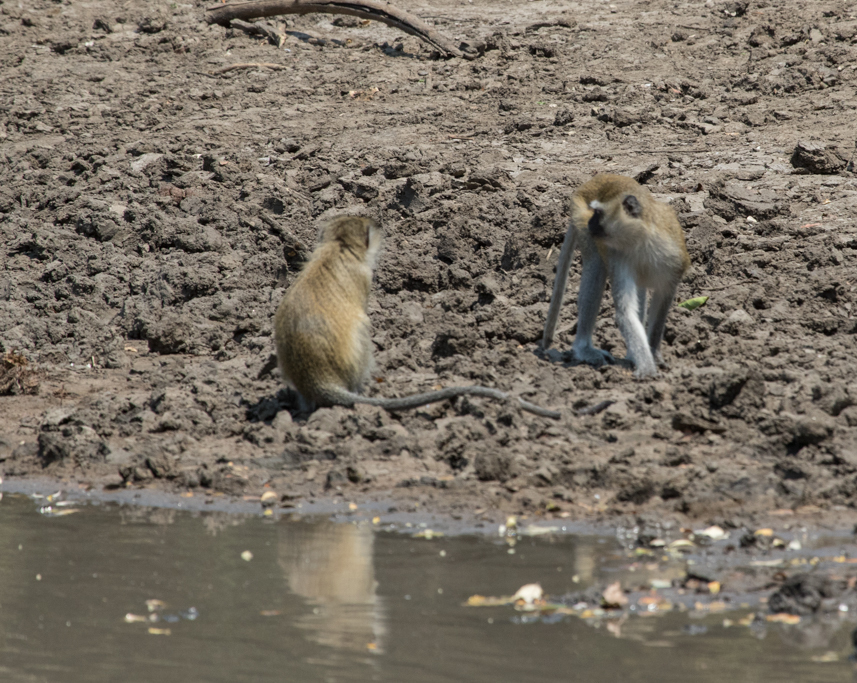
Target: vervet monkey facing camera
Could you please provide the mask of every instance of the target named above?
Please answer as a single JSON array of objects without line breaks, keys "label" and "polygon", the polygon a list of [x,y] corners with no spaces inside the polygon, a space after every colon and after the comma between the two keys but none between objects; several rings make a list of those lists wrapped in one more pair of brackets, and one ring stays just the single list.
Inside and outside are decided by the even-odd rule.
[{"label": "vervet monkey facing camera", "polygon": [[[679,282],[690,265],[683,232],[674,211],[669,205],[656,201],[648,190],[629,177],[601,173],[582,185],[573,196],[570,225],[565,237],[557,265],[555,282],[543,335],[543,349],[549,348],[552,342],[575,248],[580,246],[582,269],[578,301],[578,324],[572,352],[577,360],[598,366],[614,360],[610,353],[593,346],[592,337],[606,282],[609,274],[615,306],[617,324],[626,344],[628,357],[635,365],[635,377],[642,378],[656,375],[658,367],[664,365],[660,350],[668,312],[673,303]],[[651,298],[647,305],[647,291],[651,289]]]},{"label": "vervet monkey facing camera", "polygon": [[[300,395],[302,408],[309,411],[315,406],[370,404],[389,410],[404,410],[463,395],[474,395],[506,400],[511,397],[498,390],[480,386],[456,387],[394,399],[364,397],[359,392],[373,369],[371,326],[367,311],[373,271],[382,241],[382,233],[378,224],[368,217],[342,216],[333,219],[324,227],[321,242],[279,305],[274,321],[274,334],[278,361],[283,377],[294,386]],[[518,397],[517,402],[520,408],[538,415],[559,419],[560,413],[540,408]]]}]

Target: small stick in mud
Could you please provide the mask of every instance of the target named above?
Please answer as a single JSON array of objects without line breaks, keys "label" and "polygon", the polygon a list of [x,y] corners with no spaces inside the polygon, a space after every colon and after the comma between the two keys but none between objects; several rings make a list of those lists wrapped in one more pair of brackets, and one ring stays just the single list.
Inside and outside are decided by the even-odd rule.
[{"label": "small stick in mud", "polygon": [[222,74],[234,70],[256,68],[264,68],[277,70],[286,69],[289,67],[280,64],[260,62],[256,62],[252,63],[239,63],[220,68],[212,72],[212,74]]},{"label": "small stick in mud", "polygon": [[251,35],[260,35],[266,37],[270,43],[280,48],[284,43],[286,39],[286,35],[279,32],[275,29],[264,22],[260,22],[252,23],[243,21],[239,19],[233,19],[230,23],[231,27],[241,30]]},{"label": "small stick in mud", "polygon": [[246,19],[288,14],[327,13],[332,14],[344,14],[381,22],[415,36],[450,56],[468,59],[475,59],[477,55],[457,48],[452,41],[438,32],[420,18],[389,3],[378,0],[254,0],[256,1],[223,4],[208,8],[206,18],[208,22],[228,26],[232,19]]},{"label": "small stick in mud", "polygon": [[[575,248],[579,244],[582,261],[581,282],[578,297],[578,324],[572,352],[576,360],[598,366],[615,361],[610,353],[592,346],[592,337],[608,274],[611,280],[617,323],[626,343],[628,356],[635,366],[635,378],[655,377],[658,366],[665,366],[660,350],[666,319],[680,281],[690,264],[682,229],[673,208],[654,199],[648,190],[629,177],[601,173],[579,188],[572,199],[572,218],[560,253],[552,296],[543,335],[542,348],[548,349],[552,342]],[[648,289],[652,290],[651,301],[647,303]]]},{"label": "small stick in mud", "polygon": [[[324,227],[321,242],[279,305],[274,321],[274,333],[278,362],[283,376],[300,393],[302,409],[310,410],[315,406],[369,404],[393,411],[413,408],[463,395],[473,395],[508,401],[513,397],[499,390],[480,386],[456,387],[392,399],[366,397],[359,394],[361,386],[368,378],[374,363],[372,351],[371,326],[366,312],[374,267],[382,242],[381,226],[368,217],[342,216],[333,219]],[[545,417],[560,419],[560,413],[545,409],[518,398],[517,403],[521,409]]]},{"label": "small stick in mud", "polygon": [[578,409],[575,413],[579,416],[589,416],[598,415],[616,402],[615,400],[605,400],[598,403]]}]

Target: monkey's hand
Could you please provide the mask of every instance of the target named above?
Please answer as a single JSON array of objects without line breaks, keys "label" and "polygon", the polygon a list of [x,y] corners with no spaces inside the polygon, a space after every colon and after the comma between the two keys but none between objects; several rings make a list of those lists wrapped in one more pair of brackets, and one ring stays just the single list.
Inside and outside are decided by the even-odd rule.
[{"label": "monkey's hand", "polygon": [[589,364],[596,367],[600,367],[606,364],[614,364],[615,360],[609,352],[596,348],[590,343],[575,343],[572,348],[572,353],[575,359],[579,362]]}]

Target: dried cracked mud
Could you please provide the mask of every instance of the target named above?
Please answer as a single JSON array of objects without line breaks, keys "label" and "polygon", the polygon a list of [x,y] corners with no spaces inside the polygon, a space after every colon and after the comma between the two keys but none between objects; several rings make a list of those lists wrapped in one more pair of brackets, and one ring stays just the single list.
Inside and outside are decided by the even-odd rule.
[{"label": "dried cracked mud", "polygon": [[[146,487],[253,497],[272,489],[286,506],[324,497],[389,500],[391,507],[495,518],[508,512],[577,518],[695,519],[732,527],[769,517],[843,526],[857,521],[857,276],[857,128],[857,5],[853,2],[738,1],[420,2],[407,8],[480,53],[474,60],[443,59],[429,46],[386,25],[325,14],[267,20],[287,37],[282,45],[204,21],[206,3],[5,1],[0,4],[0,227],[3,237],[0,285],[0,470],[5,478],[42,476],[93,487]],[[555,349],[543,355],[538,346],[567,217],[567,199],[578,185],[602,170],[632,175],[677,208],[693,262],[678,297],[710,297],[697,311],[675,308],[668,321],[664,354],[671,367],[654,381],[636,381],[623,364],[596,369],[570,362],[579,268],[574,266]],[[372,407],[323,409],[300,416],[272,361],[272,316],[327,217],[352,211],[376,217],[388,233],[371,303],[378,376],[368,391],[390,397],[453,384],[486,383],[564,412],[557,423],[483,399],[462,399],[394,415]],[[595,341],[621,358],[625,351],[606,296]],[[577,409],[612,400],[598,415],[578,415]],[[218,71],[247,61],[280,66]]]}]

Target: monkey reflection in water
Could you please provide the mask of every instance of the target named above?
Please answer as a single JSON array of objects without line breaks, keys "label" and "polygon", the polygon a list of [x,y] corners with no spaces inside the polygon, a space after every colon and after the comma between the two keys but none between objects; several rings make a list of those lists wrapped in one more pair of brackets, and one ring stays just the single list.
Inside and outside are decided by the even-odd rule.
[{"label": "monkey reflection in water", "polygon": [[[368,526],[312,521],[281,525],[278,547],[278,562],[293,593],[306,599],[314,608],[312,613],[300,617],[296,624],[310,632],[310,640],[346,653],[382,652],[385,634],[385,613],[381,599],[377,596],[373,554],[374,548],[374,534]],[[346,657],[343,661],[354,661]]]}]

